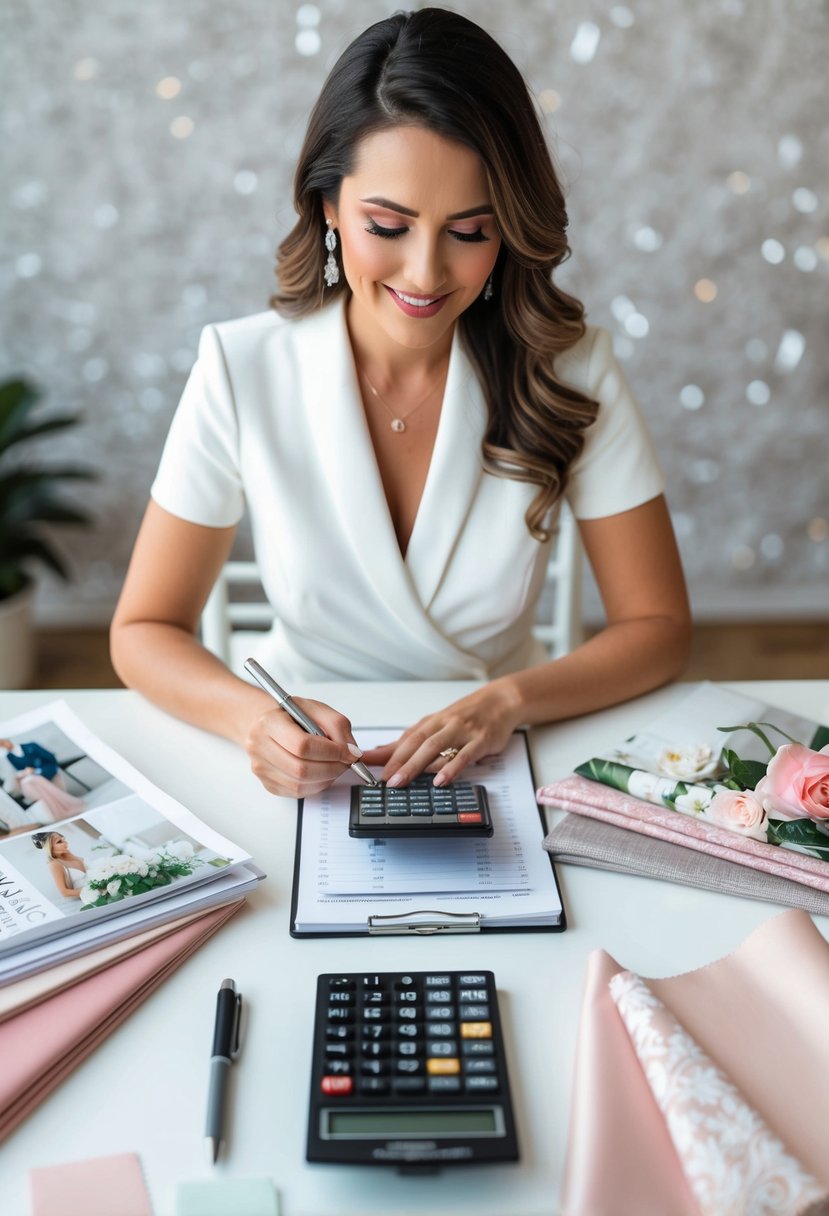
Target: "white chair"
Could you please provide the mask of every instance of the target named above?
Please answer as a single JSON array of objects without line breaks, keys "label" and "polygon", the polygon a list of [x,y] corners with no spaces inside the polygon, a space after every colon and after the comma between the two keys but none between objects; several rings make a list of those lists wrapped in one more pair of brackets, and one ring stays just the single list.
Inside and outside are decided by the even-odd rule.
[{"label": "white chair", "polygon": [[[241,673],[243,660],[249,652],[249,643],[255,633],[270,628],[274,618],[272,607],[263,599],[232,598],[231,589],[261,590],[257,565],[252,561],[229,561],[224,565],[205,605],[201,618],[201,637],[204,645],[237,673]],[[582,639],[581,607],[582,551],[577,526],[569,509],[564,505],[561,512],[558,534],[552,549],[539,609],[540,615],[533,632],[544,644],[552,658],[558,658],[575,648]]]}]

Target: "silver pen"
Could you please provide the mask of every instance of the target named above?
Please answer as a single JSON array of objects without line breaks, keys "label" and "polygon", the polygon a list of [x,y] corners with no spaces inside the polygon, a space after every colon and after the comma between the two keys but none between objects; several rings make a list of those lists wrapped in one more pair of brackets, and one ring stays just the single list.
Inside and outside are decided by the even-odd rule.
[{"label": "silver pen", "polygon": [[217,1000],[211,1056],[205,1136],[209,1157],[214,1164],[217,1160],[224,1137],[225,1110],[227,1101],[227,1086],[231,1064],[239,1055],[240,1027],[242,998],[232,979],[225,979],[220,986]]},{"label": "silver pen", "polygon": [[[328,738],[318,725],[304,713],[291,697],[254,658],[247,658],[243,665],[264,690],[268,692],[289,715],[309,734],[325,738]],[[357,760],[349,766],[361,779],[367,785],[375,787],[380,784],[365,764]]]}]

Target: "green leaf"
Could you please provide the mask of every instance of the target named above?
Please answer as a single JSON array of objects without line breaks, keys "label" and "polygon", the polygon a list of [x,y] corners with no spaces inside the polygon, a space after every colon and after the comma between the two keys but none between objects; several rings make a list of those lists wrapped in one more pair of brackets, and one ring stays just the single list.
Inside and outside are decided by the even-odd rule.
[{"label": "green leaf", "polygon": [[578,767],[574,770],[576,774],[612,787],[626,793],[629,791],[629,778],[636,770],[619,762],[597,758],[593,758]]},{"label": "green leaf", "polygon": [[809,746],[814,750],[819,751],[824,747],[829,746],[829,727],[824,725],[819,725],[816,730],[810,742]]},{"label": "green leaf", "polygon": [[40,397],[36,386],[19,377],[0,383],[0,601],[22,590],[29,578],[28,561],[40,561],[64,579],[69,575],[59,553],[53,548],[48,535],[49,527],[87,526],[91,521],[83,506],[64,499],[58,492],[63,482],[87,482],[97,479],[98,474],[94,469],[69,463],[44,464],[19,458],[17,450],[9,456],[10,450],[72,428],[80,421],[79,416],[62,413],[33,418],[32,412]]},{"label": "green leaf", "polygon": [[751,760],[741,760],[735,757],[734,763],[730,765],[731,775],[745,790],[754,790],[761,779],[767,774],[767,763]]},{"label": "green leaf", "polygon": [[761,724],[750,722],[746,724],[740,724],[733,726],[722,726],[715,728],[719,731],[726,733],[733,733],[741,730],[745,730],[755,734],[766,746],[772,756],[776,753],[777,748],[773,746],[768,738],[760,728]]},{"label": "green leaf", "polygon": [[768,819],[768,839],[770,843],[792,846],[829,861],[829,836],[819,829],[811,819],[805,818],[794,820],[780,820]]}]

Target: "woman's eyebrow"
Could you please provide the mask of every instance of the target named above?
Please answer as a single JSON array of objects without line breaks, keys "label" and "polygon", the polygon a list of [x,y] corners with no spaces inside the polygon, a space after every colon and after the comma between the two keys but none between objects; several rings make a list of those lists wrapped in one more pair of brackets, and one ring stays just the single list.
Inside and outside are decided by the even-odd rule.
[{"label": "woman's eyebrow", "polygon": [[[364,203],[373,204],[404,215],[415,218],[419,217],[419,213],[413,209],[407,208],[402,205],[381,197],[369,197],[359,200]],[[455,221],[493,213],[492,205],[486,204],[447,216],[447,221]]]}]

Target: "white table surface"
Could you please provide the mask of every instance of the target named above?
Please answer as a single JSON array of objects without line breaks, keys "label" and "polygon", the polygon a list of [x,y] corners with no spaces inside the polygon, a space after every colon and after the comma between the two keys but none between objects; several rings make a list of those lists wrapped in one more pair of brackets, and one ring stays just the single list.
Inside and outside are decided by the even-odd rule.
[{"label": "white table surface", "polygon": [[[347,938],[293,940],[288,933],[296,803],[271,797],[259,786],[239,748],[171,718],[128,691],[72,691],[64,697],[97,734],[199,816],[249,850],[268,875],[243,909],[169,979],[27,1119],[0,1149],[0,1192],[6,1213],[29,1212],[27,1172],[32,1167],[133,1150],[139,1154],[156,1216],[173,1216],[176,1181],[210,1177],[202,1140],[209,1052],[217,986],[228,974],[235,978],[246,999],[248,1019],[242,1058],[233,1072],[228,1146],[218,1174],[271,1176],[280,1192],[282,1216],[399,1216],[418,1213],[493,1216],[552,1216],[557,1211],[565,1149],[572,1065],[586,957],[599,946],[641,975],[668,975],[705,963],[732,950],[751,930],[778,911],[778,906],[574,866],[558,867],[569,927],[566,932],[379,939]],[[498,984],[521,1152],[520,1164],[453,1169],[428,1177],[401,1176],[386,1168],[309,1165],[304,1161],[314,989],[319,972],[443,969],[493,969]],[[637,729],[687,690],[674,686],[596,715],[532,731],[533,764],[540,784],[566,776],[583,759]],[[355,725],[410,721],[473,686],[414,684],[324,684],[302,690],[348,713]],[[829,681],[731,684],[816,719],[829,721]],[[60,693],[0,693],[0,721],[45,703]],[[829,937],[829,918],[818,918],[819,927]]]}]

